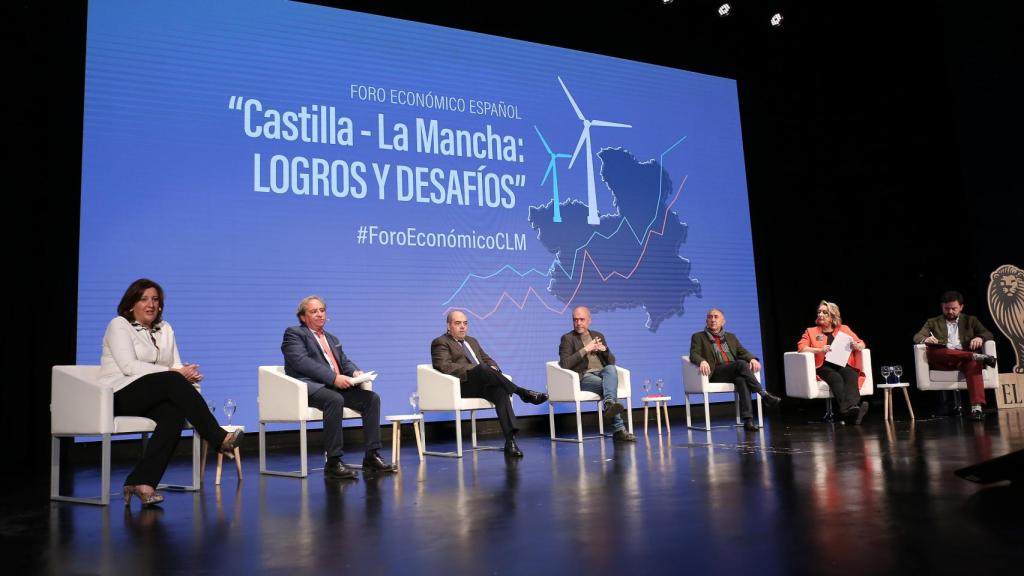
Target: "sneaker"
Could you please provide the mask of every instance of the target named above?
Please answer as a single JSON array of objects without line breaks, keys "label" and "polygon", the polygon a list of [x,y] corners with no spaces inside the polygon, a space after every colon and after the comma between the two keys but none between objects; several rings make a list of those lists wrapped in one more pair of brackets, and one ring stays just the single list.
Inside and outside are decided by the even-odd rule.
[{"label": "sneaker", "polygon": [[603,414],[604,418],[609,419],[624,412],[625,408],[622,404],[613,399],[603,400]]},{"label": "sneaker", "polygon": [[971,419],[975,421],[984,421],[985,414],[982,410],[978,409],[972,409],[970,416]]},{"label": "sneaker", "polygon": [[635,435],[626,431],[625,429],[621,429],[623,430],[618,430],[613,433],[613,440],[616,442],[628,442],[635,443],[637,440]]}]

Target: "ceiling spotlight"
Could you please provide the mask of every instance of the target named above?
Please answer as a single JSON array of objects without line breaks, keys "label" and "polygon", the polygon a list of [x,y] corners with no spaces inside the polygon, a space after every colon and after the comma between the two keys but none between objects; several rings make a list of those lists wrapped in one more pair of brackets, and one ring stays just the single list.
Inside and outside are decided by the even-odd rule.
[{"label": "ceiling spotlight", "polygon": [[783,21],[783,17],[781,13],[776,13],[771,17],[770,22],[773,27],[780,27]]},{"label": "ceiling spotlight", "polygon": [[731,11],[731,6],[727,3],[723,3],[718,9],[718,13],[721,17],[725,17],[729,15]]},{"label": "ceiling spotlight", "polygon": [[662,0],[663,4],[666,5],[672,4],[674,0]]}]

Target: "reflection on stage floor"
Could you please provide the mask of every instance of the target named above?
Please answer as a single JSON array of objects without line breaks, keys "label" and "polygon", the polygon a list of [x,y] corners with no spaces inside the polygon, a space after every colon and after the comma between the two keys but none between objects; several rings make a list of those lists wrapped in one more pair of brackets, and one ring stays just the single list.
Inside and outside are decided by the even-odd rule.
[{"label": "reflection on stage floor", "polygon": [[[725,427],[706,433],[674,425],[669,436],[641,435],[637,444],[623,445],[595,438],[580,445],[552,442],[541,436],[522,438],[525,459],[506,459],[501,452],[470,452],[462,459],[430,458],[418,462],[414,444],[407,442],[399,474],[361,477],[356,481],[325,481],[317,469],[305,480],[259,475],[257,457],[246,456],[242,482],[227,468],[221,486],[215,486],[209,469],[202,492],[168,492],[162,508],[124,507],[118,498],[107,508],[46,501],[46,486],[34,485],[5,505],[4,540],[19,547],[29,573],[273,573],[289,571],[400,574],[544,574],[566,571],[589,574],[692,570],[698,573],[952,573],[1024,565],[1020,487],[973,485],[954,476],[953,469],[1024,448],[1024,417],[1007,411],[979,424],[956,418],[887,423],[871,420],[861,428],[771,420],[758,434]],[[73,482],[80,491],[99,486],[97,469],[78,469]],[[174,461],[167,475],[188,475],[188,461]],[[281,466],[294,465],[295,453],[273,454]],[[128,462],[114,469],[114,486],[125,477]]]}]

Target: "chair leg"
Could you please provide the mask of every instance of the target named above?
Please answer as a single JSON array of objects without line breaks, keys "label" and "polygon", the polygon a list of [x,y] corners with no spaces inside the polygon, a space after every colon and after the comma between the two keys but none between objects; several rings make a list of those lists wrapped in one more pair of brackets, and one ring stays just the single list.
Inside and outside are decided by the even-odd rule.
[{"label": "chair leg", "polygon": [[827,395],[826,400],[826,411],[822,419],[823,421],[828,422],[834,422],[834,415],[832,405],[832,397]]},{"label": "chair leg", "polygon": [[709,399],[709,395],[707,392],[703,392],[703,400],[705,419],[705,430],[711,430],[710,418]]},{"label": "chair leg", "polygon": [[[597,410],[598,424],[599,432],[598,437],[605,437],[604,422],[603,400],[599,400],[597,404]],[[578,411],[580,410],[579,405],[577,401]],[[580,437],[582,441],[582,434]]]},{"label": "chair leg", "polygon": [[686,424],[688,429],[692,427],[691,408],[689,400],[689,393],[684,391],[684,400],[686,411]]},{"label": "chair leg", "polygon": [[60,438],[51,434],[51,450],[50,483],[50,499],[56,499],[60,496],[59,491],[60,469]]},{"label": "chair leg", "polygon": [[476,410],[470,410],[471,416],[471,446],[473,450],[476,450],[478,446],[477,437],[476,414]]},{"label": "chair leg", "polygon": [[111,484],[111,434],[104,434],[102,438],[101,487],[101,504],[105,506],[109,504]]},{"label": "chair leg", "polygon": [[762,429],[764,425],[763,417],[762,400],[760,394],[755,394],[756,398],[758,414],[758,424]]},{"label": "chair leg", "polygon": [[[575,403],[575,412],[576,422],[577,438],[577,442],[582,443],[583,441],[582,425],[581,410],[580,402],[577,400]],[[601,426],[601,422],[600,407],[598,411],[599,422],[599,426],[602,430],[599,432],[603,435],[603,426]]]},{"label": "chair leg", "polygon": [[[462,431],[461,410],[455,410],[456,438],[457,449],[456,452],[458,458],[463,458],[462,439]],[[475,436],[475,429],[474,434]]]},{"label": "chair leg", "polygon": [[308,448],[307,441],[307,422],[304,420],[300,422],[300,477],[305,479],[308,475],[308,463],[307,452]]},{"label": "chair leg", "polygon": [[736,425],[738,426],[742,425],[738,396],[738,392],[734,392],[735,400],[735,415]]},{"label": "chair leg", "polygon": [[258,429],[259,457],[259,466],[260,474],[267,474],[266,457],[265,431],[266,427],[266,423],[261,421],[260,420]]},{"label": "chair leg", "polygon": [[633,412],[631,400],[631,397],[627,397],[627,412],[628,430],[630,434],[633,434]]},{"label": "chair leg", "polygon": [[548,401],[549,411],[549,421],[550,439],[555,442],[556,436],[555,421],[553,403]]}]

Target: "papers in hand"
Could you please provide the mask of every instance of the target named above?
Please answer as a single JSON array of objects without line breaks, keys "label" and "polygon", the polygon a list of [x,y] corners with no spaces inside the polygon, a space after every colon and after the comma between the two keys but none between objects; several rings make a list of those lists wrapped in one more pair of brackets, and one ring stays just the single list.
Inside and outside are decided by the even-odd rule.
[{"label": "papers in hand", "polygon": [[350,378],[353,384],[360,384],[369,381],[374,381],[377,377],[377,373],[374,371],[369,371],[362,374],[358,376]]},{"label": "papers in hand", "polygon": [[832,343],[830,346],[830,350],[826,355],[825,359],[826,361],[839,366],[845,366],[849,359],[852,349],[853,340],[846,332],[836,332]]}]

